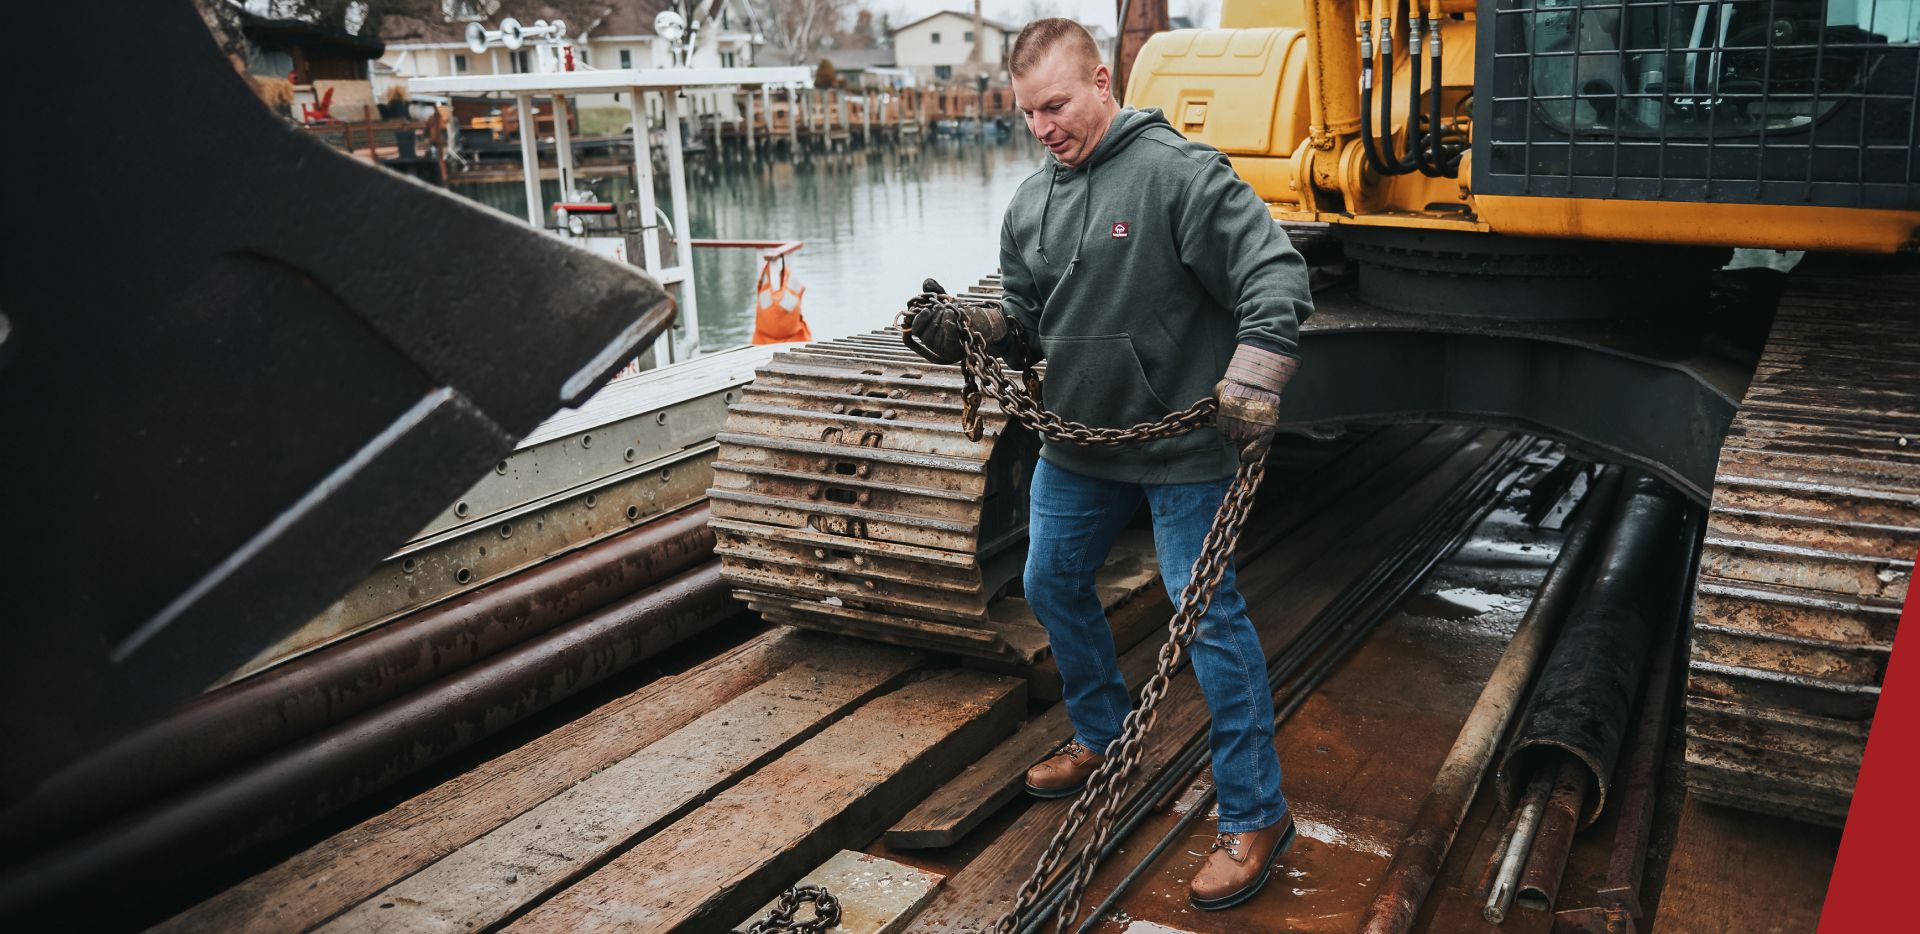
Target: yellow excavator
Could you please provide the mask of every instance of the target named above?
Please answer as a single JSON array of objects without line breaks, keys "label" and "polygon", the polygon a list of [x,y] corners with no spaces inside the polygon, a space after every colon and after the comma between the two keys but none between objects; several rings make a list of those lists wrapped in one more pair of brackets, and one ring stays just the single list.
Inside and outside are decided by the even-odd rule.
[{"label": "yellow excavator", "polygon": [[[1651,468],[1710,510],[1694,596],[1686,709],[1687,784],[1704,799],[1831,824],[1844,820],[1920,537],[1920,426],[1920,181],[1915,169],[1920,142],[1920,2],[1898,0],[1224,0],[1220,28],[1165,31],[1164,0],[1127,0],[1122,11],[1121,78],[1127,105],[1160,108],[1185,135],[1220,148],[1313,258],[1329,256],[1357,274],[1355,287],[1320,297],[1282,417],[1298,426],[1413,419],[1505,425],[1557,437],[1596,458]],[[1814,252],[1767,300],[1730,302],[1713,287],[1733,252],[1777,269]]]}]

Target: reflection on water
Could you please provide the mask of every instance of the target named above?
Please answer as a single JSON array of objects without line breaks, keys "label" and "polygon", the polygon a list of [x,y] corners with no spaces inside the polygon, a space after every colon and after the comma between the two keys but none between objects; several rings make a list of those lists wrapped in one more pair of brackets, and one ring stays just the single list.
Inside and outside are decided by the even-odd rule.
[{"label": "reflection on water", "polygon": [[[766,160],[711,163],[697,155],[687,158],[693,235],[700,238],[805,240],[793,268],[798,284],[805,286],[804,313],[816,338],[826,339],[885,326],[928,276],[955,290],[996,269],[1001,217],[1020,181],[1041,165],[1045,152],[1018,130],[1011,138],[968,140],[936,139],[918,147],[883,147],[815,157],[799,163]],[[747,342],[752,332],[751,302],[757,268],[756,251],[703,249],[694,251],[703,346],[709,350]],[[456,191],[517,217],[524,216],[523,187],[514,182],[456,187]],[[583,180],[603,201],[628,197],[632,185],[626,176]],[[658,175],[660,204],[667,205],[664,171]],[[549,199],[557,193],[557,182],[545,183]]]}]

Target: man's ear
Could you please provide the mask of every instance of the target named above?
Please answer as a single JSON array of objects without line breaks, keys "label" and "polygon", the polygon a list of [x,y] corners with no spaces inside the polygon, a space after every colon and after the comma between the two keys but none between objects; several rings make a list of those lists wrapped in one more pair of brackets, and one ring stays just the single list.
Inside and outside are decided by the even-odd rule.
[{"label": "man's ear", "polygon": [[1094,82],[1098,90],[1104,94],[1111,95],[1111,74],[1108,66],[1103,63],[1097,63],[1094,72]]}]

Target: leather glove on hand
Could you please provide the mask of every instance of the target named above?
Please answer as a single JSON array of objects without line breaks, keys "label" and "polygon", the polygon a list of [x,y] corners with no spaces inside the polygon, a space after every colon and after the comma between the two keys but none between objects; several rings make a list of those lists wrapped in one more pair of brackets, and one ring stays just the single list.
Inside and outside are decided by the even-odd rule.
[{"label": "leather glove on hand", "polygon": [[[915,314],[910,326],[913,335],[933,356],[933,362],[944,364],[957,363],[965,357],[965,346],[962,339],[962,318],[987,339],[989,346],[997,345],[1008,333],[1007,319],[999,308],[957,303],[922,310]],[[927,279],[922,287],[927,294],[946,294],[935,280]]]},{"label": "leather glove on hand", "polygon": [[1224,379],[1215,389],[1219,407],[1215,426],[1228,438],[1239,445],[1271,437],[1277,424],[1280,394],[1299,364],[1296,358],[1247,344],[1240,344],[1229,366]]}]

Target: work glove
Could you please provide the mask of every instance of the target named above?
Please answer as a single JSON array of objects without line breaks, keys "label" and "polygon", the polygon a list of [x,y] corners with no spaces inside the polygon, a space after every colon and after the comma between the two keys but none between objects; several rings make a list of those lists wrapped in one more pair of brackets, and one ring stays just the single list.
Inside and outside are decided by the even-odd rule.
[{"label": "work glove", "polygon": [[[953,303],[923,309],[915,313],[910,328],[913,335],[925,348],[929,361],[941,364],[957,363],[965,357],[965,347],[962,337],[963,320],[986,338],[989,347],[997,347],[1008,334],[1008,319],[998,307]],[[944,289],[930,277],[923,282],[923,291],[928,294],[947,295]]]},{"label": "work glove", "polygon": [[1226,371],[1225,378],[1215,387],[1219,407],[1216,417],[1216,427],[1231,441],[1242,444],[1269,439],[1277,426],[1280,394],[1298,366],[1297,358],[1248,344],[1240,344]]}]

